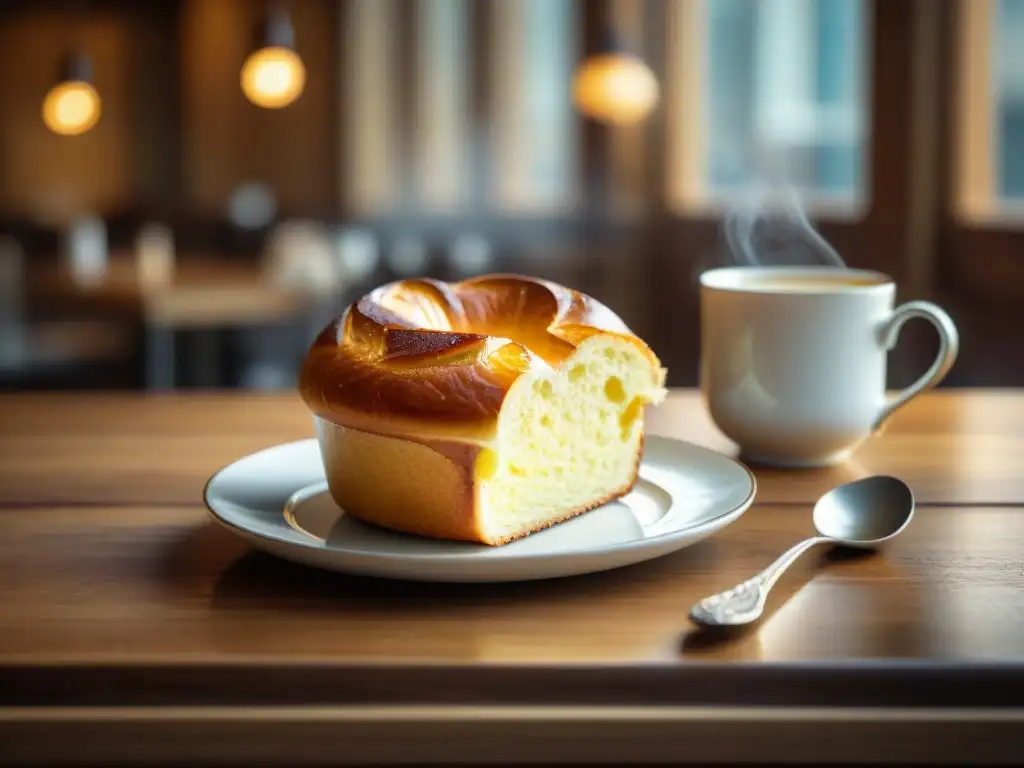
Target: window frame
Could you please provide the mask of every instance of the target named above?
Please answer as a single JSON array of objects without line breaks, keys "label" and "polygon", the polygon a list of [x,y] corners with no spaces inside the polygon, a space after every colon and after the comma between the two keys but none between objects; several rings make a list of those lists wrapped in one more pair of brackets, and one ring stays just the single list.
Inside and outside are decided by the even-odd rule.
[{"label": "window frame", "polygon": [[944,74],[951,85],[949,101],[943,123],[947,129],[944,143],[947,160],[945,198],[939,242],[940,284],[943,293],[968,306],[981,300],[1011,307],[1024,298],[1024,217],[1018,205],[996,207],[993,200],[995,194],[993,120],[995,115],[991,98],[991,66],[989,57],[995,0],[955,0],[948,15],[946,33],[949,50]]},{"label": "window frame", "polygon": [[[944,10],[925,0],[889,1],[867,0],[869,56],[866,87],[870,138],[866,148],[865,189],[862,215],[855,217],[809,202],[808,214],[820,233],[838,250],[848,265],[891,274],[898,285],[898,301],[935,298],[935,243],[938,218],[936,188],[940,182],[938,109],[942,84],[935,71],[944,54],[941,37],[946,27]],[[651,217],[652,232],[643,237],[648,253],[652,298],[646,329],[656,349],[661,350],[668,368],[687,372],[678,381],[695,385],[700,342],[698,333],[679,334],[679,327],[699,328],[698,272],[706,263],[701,259],[720,244],[721,213],[696,207],[687,215],[670,209],[663,195],[653,198],[662,201]],[[901,341],[901,354],[890,358],[890,368],[895,382],[911,381],[928,363],[935,347],[929,330],[908,326]],[[669,0],[664,4],[650,3],[648,29],[664,29],[667,22],[657,6],[684,6],[705,0]],[[667,68],[665,45],[649,42],[660,82],[670,81],[673,75]],[[649,129],[657,136],[671,129],[671,110],[660,110]],[[654,169],[655,184],[665,189],[664,170]]]}]

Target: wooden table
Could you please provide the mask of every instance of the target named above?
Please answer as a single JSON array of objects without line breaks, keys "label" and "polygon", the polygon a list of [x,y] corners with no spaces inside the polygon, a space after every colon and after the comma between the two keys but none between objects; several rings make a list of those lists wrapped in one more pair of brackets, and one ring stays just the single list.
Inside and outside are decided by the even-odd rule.
[{"label": "wooden table", "polygon": [[[1024,755],[1024,472],[1024,393],[970,391],[932,393],[909,407],[840,469],[758,473],[758,502],[722,534],[672,556],[618,571],[558,581],[502,585],[428,585],[370,580],[316,571],[260,555],[209,522],[200,499],[211,472],[249,451],[312,435],[310,419],[296,396],[90,396],[18,395],[0,399],[0,762],[134,764],[144,761],[285,765],[423,761],[437,764],[548,761],[626,762],[744,760],[994,762]],[[776,588],[763,621],[752,630],[729,636],[702,634],[687,624],[686,611],[695,600],[749,576],[810,530],[810,505],[822,491],[839,482],[874,472],[896,473],[912,484],[920,505],[913,526],[883,555],[845,559],[826,552],[801,560]],[[649,416],[650,430],[731,452],[692,392],[676,392]]]}]

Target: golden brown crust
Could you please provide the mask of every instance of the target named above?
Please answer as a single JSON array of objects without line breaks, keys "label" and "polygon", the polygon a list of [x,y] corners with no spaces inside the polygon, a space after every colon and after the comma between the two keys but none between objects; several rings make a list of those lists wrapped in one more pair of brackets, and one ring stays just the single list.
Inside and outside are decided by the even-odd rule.
[{"label": "golden brown crust", "polygon": [[313,414],[337,424],[394,435],[420,435],[471,441],[487,440],[493,434],[499,410],[513,382],[525,372],[540,366],[557,366],[587,338],[598,333],[614,334],[628,340],[656,362],[653,352],[607,307],[586,295],[548,281],[516,275],[490,275],[455,283],[426,279],[405,280],[381,286],[354,303],[321,333],[309,350],[300,375],[299,391]]},{"label": "golden brown crust", "polygon": [[[426,443],[381,435],[322,422],[318,426],[321,450],[332,496],[346,514],[370,524],[400,532],[434,538],[478,542],[482,540],[474,507],[474,464],[481,448],[464,444],[437,442]],[[429,488],[423,483],[429,477]]]}]

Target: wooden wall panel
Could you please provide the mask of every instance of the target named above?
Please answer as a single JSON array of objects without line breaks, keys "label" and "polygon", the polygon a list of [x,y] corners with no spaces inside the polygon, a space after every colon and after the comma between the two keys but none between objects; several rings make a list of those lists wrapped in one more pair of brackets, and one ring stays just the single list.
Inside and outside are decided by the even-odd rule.
[{"label": "wooden wall panel", "polygon": [[[0,24],[0,155],[0,215],[60,226],[76,214],[117,211],[130,205],[137,191],[130,151],[133,131],[131,105],[131,23],[111,12],[95,13],[76,25],[73,19],[55,9],[27,8],[5,13]],[[80,41],[93,59],[95,82],[102,99],[102,117],[95,127],[81,136],[69,137],[52,134],[41,121],[41,102],[56,80],[60,61],[71,41]]]},{"label": "wooden wall panel", "polygon": [[296,32],[296,46],[307,70],[306,90],[296,102],[280,110],[263,109],[249,103],[239,87],[239,73],[252,44],[263,5],[242,0],[185,0],[182,9],[181,147],[182,157],[183,205],[189,213],[224,216],[232,191],[244,182],[260,182],[275,194],[279,211],[285,215],[330,215],[334,206],[334,177],[324,169],[335,167],[334,125],[336,104],[335,31],[335,4],[326,0],[307,0],[288,4]]},{"label": "wooden wall panel", "polygon": [[[649,135],[649,122],[633,126],[609,126],[609,158],[612,204],[618,213],[636,214],[648,209],[652,202],[646,198],[647,186],[645,177]],[[648,51],[644,49],[645,27],[645,9],[644,0],[612,0],[609,9],[613,27],[623,40],[650,64]]]},{"label": "wooden wall panel", "polygon": [[660,108],[663,112],[665,146],[659,149],[665,159],[664,194],[665,206],[671,211],[685,215],[700,207],[705,195],[704,183],[707,167],[707,142],[703,117],[703,93],[706,76],[708,52],[706,6],[699,0],[669,0],[664,7],[665,33],[663,99]]},{"label": "wooden wall panel", "polygon": [[396,124],[397,99],[395,35],[399,10],[394,0],[348,0],[343,3],[338,26],[338,38],[341,43],[336,60],[341,76],[338,85],[338,126],[337,145],[340,149],[338,181],[339,197],[346,209],[356,214],[367,215],[386,213],[392,209],[398,196],[399,158]]}]

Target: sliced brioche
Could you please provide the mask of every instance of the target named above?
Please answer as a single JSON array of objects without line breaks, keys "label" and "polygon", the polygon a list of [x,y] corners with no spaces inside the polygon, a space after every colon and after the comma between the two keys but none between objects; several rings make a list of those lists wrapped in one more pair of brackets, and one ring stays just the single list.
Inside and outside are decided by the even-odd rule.
[{"label": "sliced brioche", "polygon": [[314,342],[303,368],[299,390],[314,416],[331,494],[347,514],[384,528],[425,536],[500,545],[569,518],[628,492],[635,483],[642,446],[644,406],[664,396],[664,372],[652,351],[609,310],[591,298],[552,283],[518,276],[490,276],[453,284],[426,280],[404,281],[383,286],[353,305]]}]

